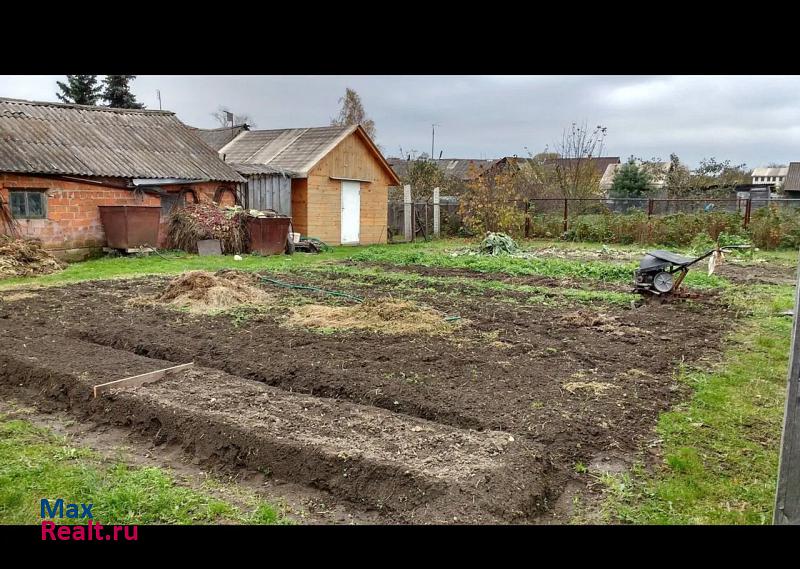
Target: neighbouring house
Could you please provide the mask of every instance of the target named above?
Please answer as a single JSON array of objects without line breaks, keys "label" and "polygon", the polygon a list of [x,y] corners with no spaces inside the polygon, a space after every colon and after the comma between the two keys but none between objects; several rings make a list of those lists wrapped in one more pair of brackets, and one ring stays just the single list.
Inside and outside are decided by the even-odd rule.
[{"label": "neighbouring house", "polygon": [[[468,159],[449,158],[445,159],[438,159],[433,161],[444,175],[448,176],[463,182],[473,179],[498,162],[498,159]],[[402,158],[388,157],[387,161],[400,179],[404,178],[407,173],[409,164],[413,161],[409,158]]]},{"label": "neighbouring house", "polygon": [[[649,162],[644,164],[650,177],[650,182],[649,187],[651,191],[658,192],[664,189],[667,184],[668,176],[671,166],[671,162]],[[615,163],[608,164],[600,180],[600,189],[604,192],[608,192],[612,187],[615,176],[622,164],[620,161]],[[643,167],[642,161],[637,161],[637,165]]]},{"label": "neighbouring house", "polygon": [[157,245],[163,246],[166,240],[165,221],[170,209],[180,202],[213,201],[225,205],[237,202],[237,186],[245,180],[170,111],[134,110],[0,98],[0,207],[7,207],[23,235],[40,239],[46,248],[65,258],[81,258],[105,245],[106,241],[98,209],[99,205],[149,205],[162,207],[162,222]]},{"label": "neighbouring house", "polygon": [[[360,126],[330,126],[326,127],[268,130],[241,130],[216,150],[225,163],[246,178],[245,206],[258,209],[273,209],[282,214],[292,216],[293,231],[321,239],[330,244],[371,244],[387,242],[388,222],[388,189],[400,185],[400,180],[372,140]],[[220,140],[233,133],[220,133],[221,128],[197,134],[208,140]]]},{"label": "neighbouring house", "polygon": [[782,189],[787,198],[795,199],[800,198],[800,162],[791,162],[787,168],[787,171]]},{"label": "neighbouring house", "polygon": [[789,167],[779,167],[775,168],[771,167],[760,167],[754,169],[751,175],[753,184],[766,185],[776,189],[782,186],[788,174]]},{"label": "neighbouring house", "polygon": [[[559,169],[563,172],[568,173],[570,178],[576,175],[582,177],[584,172],[594,174],[598,183],[598,193],[602,186],[602,181],[609,169],[618,166],[620,162],[620,157],[594,157],[592,158],[546,158],[543,163],[545,168],[552,169]],[[515,156],[501,158],[487,171],[495,174],[505,171],[518,171],[537,162],[536,158],[522,158]]]}]

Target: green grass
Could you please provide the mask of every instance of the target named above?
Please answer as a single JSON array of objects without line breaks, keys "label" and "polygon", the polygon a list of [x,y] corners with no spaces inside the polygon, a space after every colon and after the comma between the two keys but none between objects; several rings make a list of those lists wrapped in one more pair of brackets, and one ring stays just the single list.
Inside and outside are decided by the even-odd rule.
[{"label": "green grass", "polygon": [[44,286],[83,281],[139,277],[139,276],[176,274],[189,270],[206,270],[213,271],[230,268],[253,271],[264,270],[279,270],[295,266],[305,266],[345,258],[351,254],[354,248],[346,247],[335,247],[332,251],[316,255],[306,254],[263,256],[253,255],[243,255],[243,261],[235,261],[232,256],[201,256],[179,252],[168,252],[161,255],[105,257],[71,264],[62,272],[38,277],[20,277],[7,279],[0,281],[0,288],[11,288],[33,284]]},{"label": "green grass", "polygon": [[[95,521],[105,524],[204,524],[227,523],[268,524],[288,523],[276,506],[251,497],[252,511],[244,512],[241,508],[197,490],[179,485],[169,472],[155,467],[133,468],[120,461],[108,463],[90,449],[72,446],[69,441],[29,422],[0,415],[0,524],[34,524],[40,522],[40,499],[54,500],[61,498],[67,503],[94,503],[92,511]],[[65,518],[58,523],[85,523],[85,520]]]},{"label": "green grass", "polygon": [[[793,304],[793,287],[733,288],[725,294],[746,297],[750,312],[745,324],[731,337],[722,363],[714,370],[682,369],[679,379],[694,390],[690,401],[660,416],[657,430],[663,453],[663,463],[653,472],[647,472],[640,466],[628,475],[603,477],[610,493],[604,511],[608,520],[639,524],[771,524],[785,396],[788,355],[791,332],[791,318],[778,316],[777,312],[791,308]],[[742,299],[733,299],[732,304],[744,305]]]},{"label": "green grass", "polygon": [[[638,265],[634,262],[618,262],[538,257],[524,258],[504,256],[460,255],[454,256],[446,252],[430,251],[421,247],[387,248],[372,247],[354,253],[350,258],[355,261],[392,264],[402,266],[409,265],[470,270],[482,273],[496,273],[514,276],[525,276],[532,275],[556,278],[573,278],[583,280],[596,280],[615,283],[632,283],[633,272]],[[729,281],[715,275],[709,276],[704,272],[695,270],[689,272],[685,282],[688,286],[698,288],[725,287]]]}]

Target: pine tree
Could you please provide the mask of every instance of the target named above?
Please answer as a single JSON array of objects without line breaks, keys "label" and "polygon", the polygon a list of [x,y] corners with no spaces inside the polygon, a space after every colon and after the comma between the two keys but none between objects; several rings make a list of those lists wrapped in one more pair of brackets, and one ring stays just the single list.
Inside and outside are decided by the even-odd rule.
[{"label": "pine tree", "polygon": [[129,82],[135,79],[136,75],[107,75],[103,81],[104,89],[102,97],[110,107],[114,108],[135,109],[143,109],[144,105],[136,101],[135,95],[130,90]]},{"label": "pine tree", "polygon": [[619,168],[615,174],[610,192],[612,196],[621,198],[630,197],[642,197],[649,191],[650,187],[651,179],[649,175],[644,169],[639,167],[632,159]]},{"label": "pine tree", "polygon": [[331,120],[331,126],[347,126],[360,124],[364,129],[371,139],[375,139],[376,131],[374,121],[367,116],[362,104],[360,97],[354,89],[346,88],[345,96],[338,100],[342,105],[337,118]]},{"label": "pine tree", "polygon": [[95,105],[100,95],[101,88],[97,83],[97,75],[66,75],[67,82],[56,81],[61,92],[55,95],[63,102],[84,105]]}]

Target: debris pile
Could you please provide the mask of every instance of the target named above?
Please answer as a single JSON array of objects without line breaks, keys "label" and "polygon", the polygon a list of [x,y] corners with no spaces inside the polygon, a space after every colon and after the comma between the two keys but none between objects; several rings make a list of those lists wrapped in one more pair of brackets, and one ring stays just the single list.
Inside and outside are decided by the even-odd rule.
[{"label": "debris pile", "polygon": [[289,325],[321,330],[370,330],[390,334],[442,334],[452,331],[454,324],[458,325],[461,321],[451,322],[442,312],[407,301],[389,299],[387,300],[369,300],[353,306],[337,306],[310,304],[292,308],[288,320]]},{"label": "debris pile", "polygon": [[230,207],[222,208],[212,203],[194,203],[173,210],[169,217],[168,226],[168,246],[193,253],[198,253],[198,241],[209,239],[219,239],[222,248],[222,252],[227,254],[245,252],[248,237],[246,223],[248,213],[240,207]]},{"label": "debris pile", "polygon": [[[205,271],[191,271],[181,274],[170,282],[164,292],[157,298],[155,302],[182,308],[194,313],[206,313],[226,309],[245,304],[263,304],[271,300],[271,295],[256,286],[257,276],[250,273],[228,269],[224,269],[213,273]],[[139,299],[138,304],[146,303]]]},{"label": "debris pile", "polygon": [[32,239],[15,238],[5,235],[0,235],[0,278],[5,278],[21,276],[32,276],[48,274],[62,270],[66,265],[43,248],[40,241]]}]

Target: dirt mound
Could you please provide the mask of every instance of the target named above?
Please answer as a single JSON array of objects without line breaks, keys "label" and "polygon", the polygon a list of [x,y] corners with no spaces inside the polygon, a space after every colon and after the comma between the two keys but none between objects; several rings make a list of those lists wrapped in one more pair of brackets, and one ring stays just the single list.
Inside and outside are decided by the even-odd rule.
[{"label": "dirt mound", "polygon": [[304,305],[292,309],[288,321],[290,325],[307,328],[345,330],[358,329],[376,331],[389,334],[413,334],[417,333],[442,334],[450,332],[461,320],[451,321],[446,320],[447,316],[439,311],[406,301],[388,299],[390,300],[369,300],[353,306],[333,306],[314,304]]},{"label": "dirt mound", "polygon": [[50,253],[44,249],[39,241],[30,239],[13,238],[8,236],[0,236],[0,278],[5,278],[21,276],[32,276],[48,274],[62,270],[67,265],[58,260]]},{"label": "dirt mound", "polygon": [[232,270],[222,270],[214,273],[203,271],[190,271],[182,274],[171,281],[164,292],[156,298],[155,302],[187,309],[191,312],[204,313],[230,308],[245,304],[262,304],[270,301],[272,297],[268,293],[256,287],[257,277],[249,273]]}]

